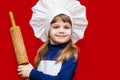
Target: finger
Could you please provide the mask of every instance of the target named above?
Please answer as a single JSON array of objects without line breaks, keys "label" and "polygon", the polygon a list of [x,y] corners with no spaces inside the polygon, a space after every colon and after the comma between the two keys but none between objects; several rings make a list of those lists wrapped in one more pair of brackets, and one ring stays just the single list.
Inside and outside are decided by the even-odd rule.
[{"label": "finger", "polygon": [[22,72],[18,72],[18,75],[21,76],[22,76]]},{"label": "finger", "polygon": [[18,68],[23,68],[23,65],[19,65]]},{"label": "finger", "polygon": [[17,69],[17,72],[21,72],[22,70],[21,69]]},{"label": "finger", "polygon": [[19,72],[18,74],[20,77],[24,77],[23,72]]}]

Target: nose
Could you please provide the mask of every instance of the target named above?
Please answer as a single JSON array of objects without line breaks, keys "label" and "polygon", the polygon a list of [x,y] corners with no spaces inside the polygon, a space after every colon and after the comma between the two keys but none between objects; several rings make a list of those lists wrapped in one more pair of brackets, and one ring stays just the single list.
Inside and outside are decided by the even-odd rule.
[{"label": "nose", "polygon": [[60,33],[64,33],[64,28],[61,27],[59,30]]}]

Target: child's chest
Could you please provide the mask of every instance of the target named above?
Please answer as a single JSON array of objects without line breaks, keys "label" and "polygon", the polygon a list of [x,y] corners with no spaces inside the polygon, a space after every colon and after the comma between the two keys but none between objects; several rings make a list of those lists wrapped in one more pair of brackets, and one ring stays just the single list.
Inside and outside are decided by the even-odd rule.
[{"label": "child's chest", "polygon": [[43,73],[55,76],[56,75],[60,72],[62,66],[62,62],[60,62],[56,64],[54,63],[57,61],[49,60],[41,60],[41,61],[38,67],[38,70],[43,72]]}]

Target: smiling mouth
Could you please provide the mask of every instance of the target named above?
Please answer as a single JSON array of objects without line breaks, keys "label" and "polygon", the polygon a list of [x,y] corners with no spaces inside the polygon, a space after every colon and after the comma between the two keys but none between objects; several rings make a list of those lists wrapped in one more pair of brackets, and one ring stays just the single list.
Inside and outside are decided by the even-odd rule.
[{"label": "smiling mouth", "polygon": [[58,37],[66,37],[66,35],[55,35]]}]

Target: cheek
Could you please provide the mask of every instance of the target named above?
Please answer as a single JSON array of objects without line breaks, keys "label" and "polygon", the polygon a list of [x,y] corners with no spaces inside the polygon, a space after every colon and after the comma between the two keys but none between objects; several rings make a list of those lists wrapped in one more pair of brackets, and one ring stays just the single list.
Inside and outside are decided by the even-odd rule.
[{"label": "cheek", "polygon": [[56,34],[57,31],[52,29],[50,29],[49,33],[50,37],[51,37]]},{"label": "cheek", "polygon": [[68,38],[72,38],[72,32],[70,31],[66,31],[67,37]]},{"label": "cheek", "polygon": [[65,32],[69,35],[72,35],[72,31],[70,30],[69,30]]},{"label": "cheek", "polygon": [[58,31],[56,30],[52,30],[51,29],[50,34],[54,34]]}]

